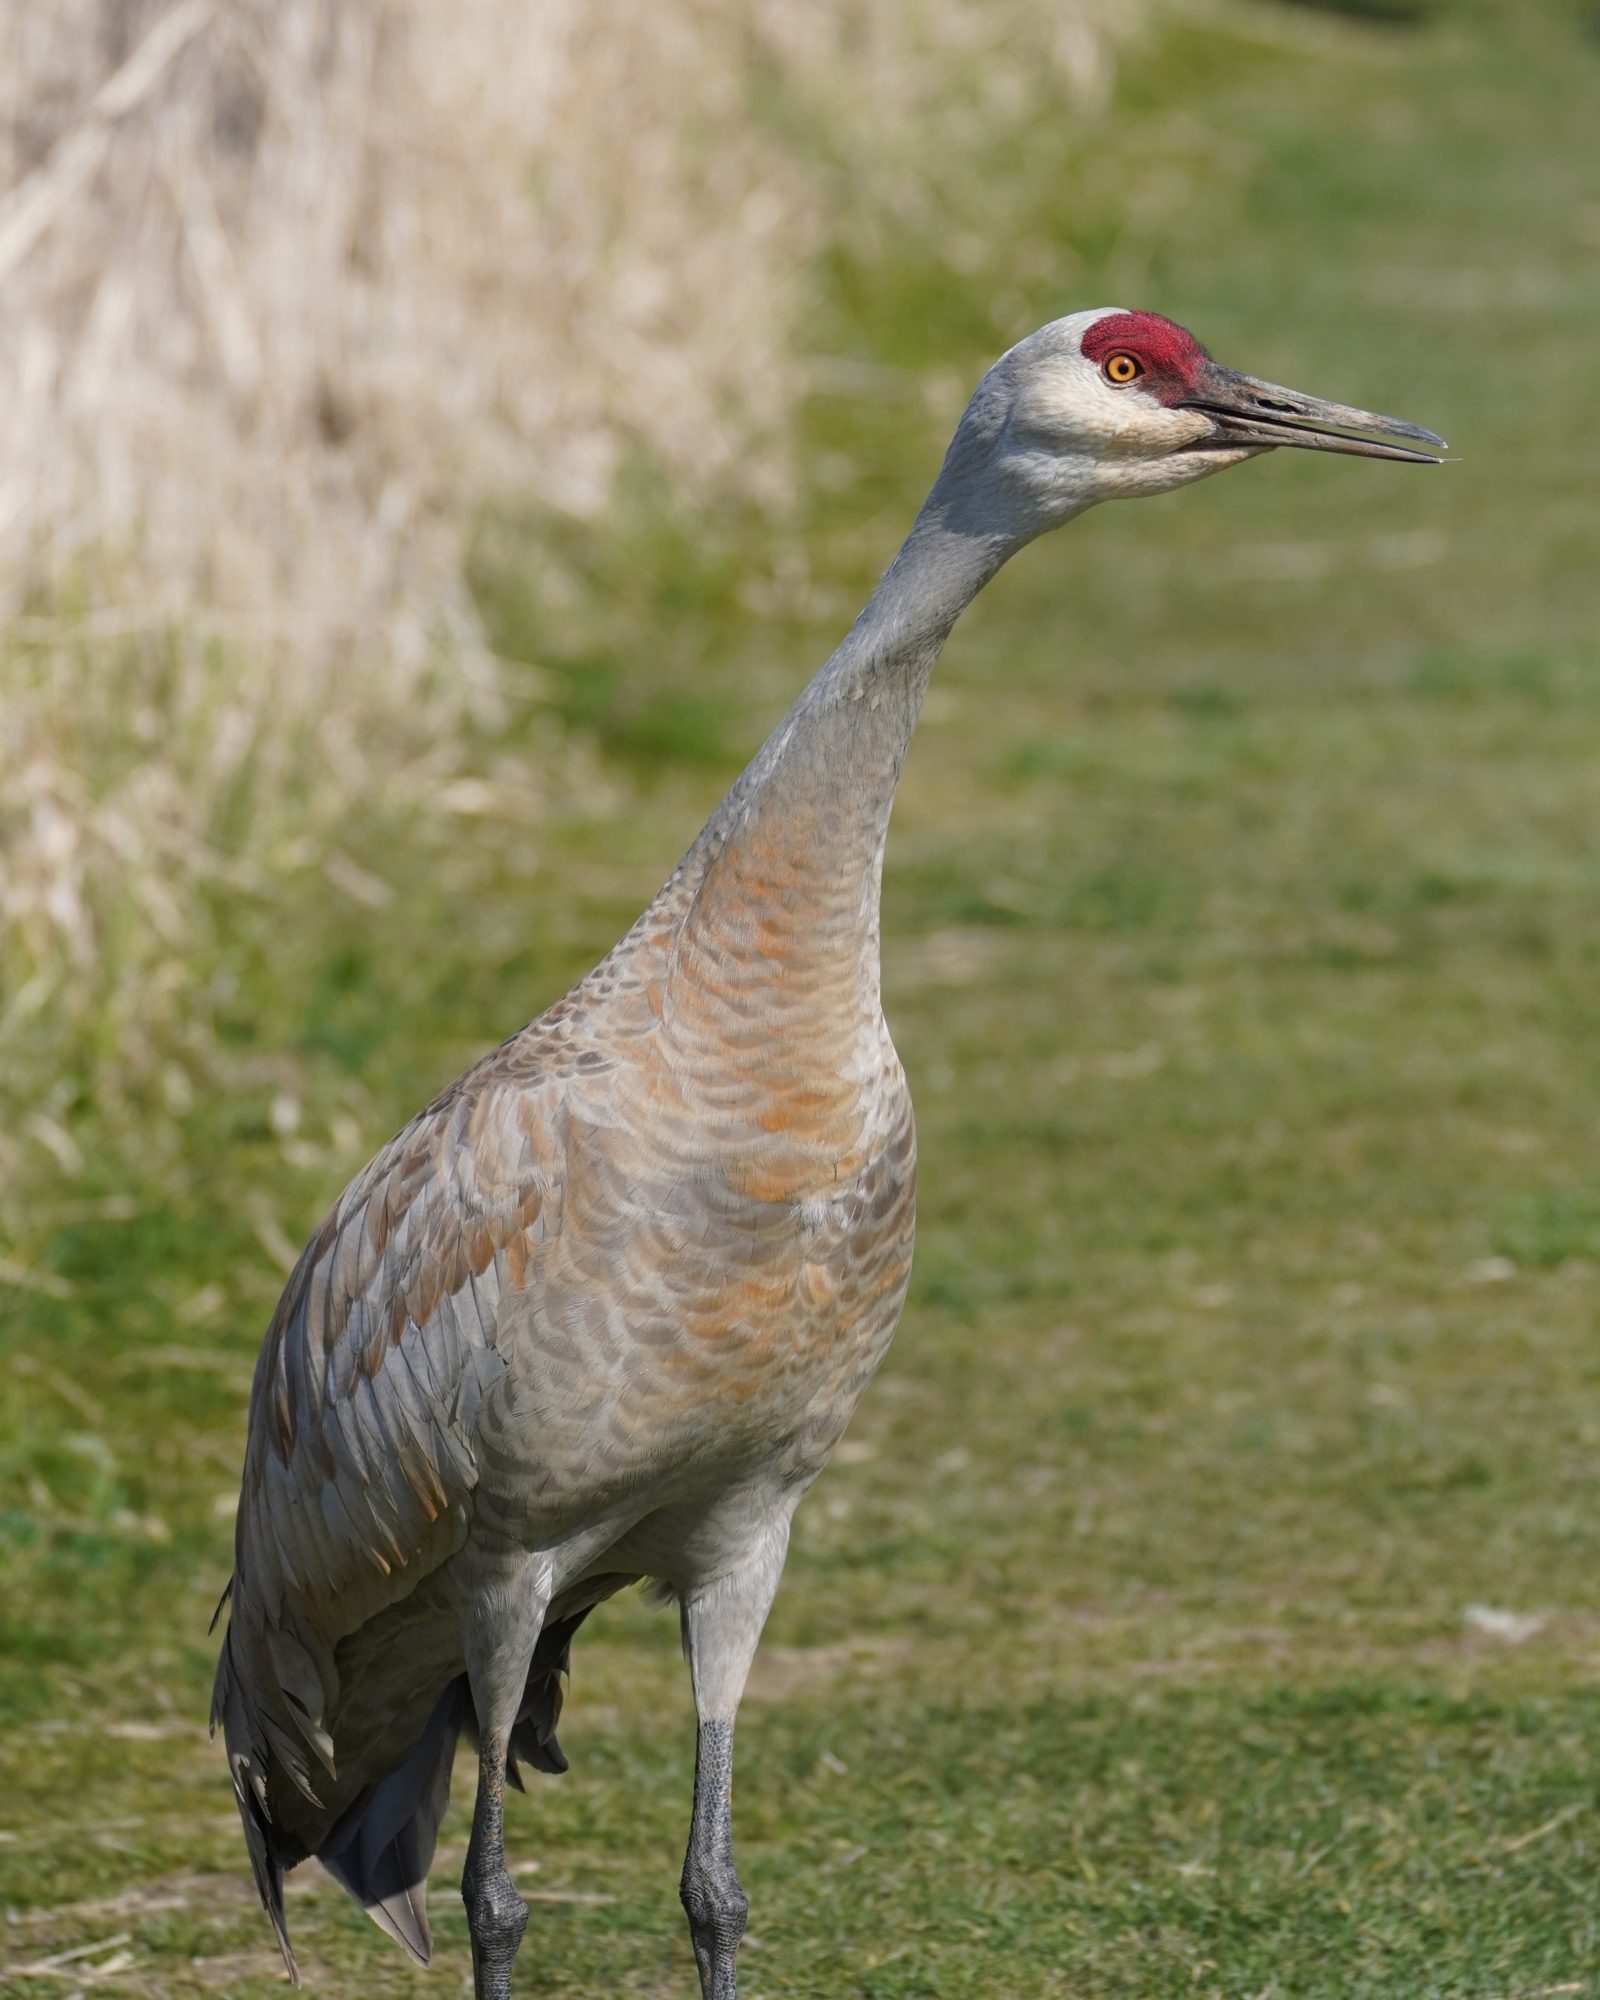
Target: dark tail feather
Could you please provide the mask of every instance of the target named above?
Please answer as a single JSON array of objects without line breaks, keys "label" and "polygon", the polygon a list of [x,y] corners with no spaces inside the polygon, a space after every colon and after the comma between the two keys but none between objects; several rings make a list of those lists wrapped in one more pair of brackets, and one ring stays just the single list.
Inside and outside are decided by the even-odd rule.
[{"label": "dark tail feather", "polygon": [[[426,1884],[440,1822],[448,1802],[455,1746],[462,1733],[476,1744],[478,1726],[465,1676],[453,1681],[441,1695],[416,1746],[398,1768],[363,1794],[340,1818],[317,1853],[324,1866],[382,1928],[425,1966],[431,1957],[431,1934],[426,1912]],[[568,1767],[555,1735],[572,1638],[591,1606],[545,1628],[536,1647],[519,1716],[510,1738],[507,1776],[521,1789],[519,1760],[540,1771],[561,1772]]]},{"label": "dark tail feather", "polygon": [[262,1777],[263,1754],[257,1747],[233,1662],[231,1627],[221,1650],[211,1712],[211,1731],[223,1727],[230,1769],[253,1875],[262,1906],[271,1921],[290,1982],[298,1988],[300,1981],[287,1930],[283,1891],[284,1870],[305,1858],[304,1848],[271,1824]]},{"label": "dark tail feather", "polygon": [[524,1789],[519,1766],[522,1762],[544,1773],[560,1774],[569,1768],[555,1733],[563,1705],[563,1679],[569,1673],[571,1642],[592,1605],[543,1629],[531,1665],[519,1717],[509,1740],[507,1777],[519,1790]]},{"label": "dark tail feather", "polygon": [[[525,1792],[520,1766],[524,1763],[538,1771],[558,1775],[570,1768],[554,1733],[563,1705],[563,1679],[569,1673],[572,1637],[595,1606],[591,1604],[543,1629],[533,1655],[518,1718],[509,1737],[506,1775],[510,1785]],[[475,1750],[479,1743],[477,1720],[465,1678],[459,1682],[462,1704],[460,1729]]]},{"label": "dark tail feather", "polygon": [[431,1934],[426,1912],[426,1886],[439,1826],[449,1798],[451,1771],[457,1739],[463,1726],[464,1681],[456,1681],[444,1690],[416,1746],[402,1765],[364,1794],[340,1819],[317,1853],[325,1868],[359,1902],[378,1925],[426,1967],[431,1957]]},{"label": "dark tail feather", "polygon": [[272,1847],[270,1823],[247,1778],[242,1782],[236,1775],[235,1788],[254,1879],[262,1905],[271,1922],[291,1985],[300,1986],[298,1971],[287,1930],[283,1891],[283,1869]]}]

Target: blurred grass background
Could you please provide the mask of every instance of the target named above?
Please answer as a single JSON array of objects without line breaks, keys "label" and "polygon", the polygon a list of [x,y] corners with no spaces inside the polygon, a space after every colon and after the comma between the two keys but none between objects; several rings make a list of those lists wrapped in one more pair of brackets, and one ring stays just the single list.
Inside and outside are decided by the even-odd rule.
[{"label": "blurred grass background", "polygon": [[[349,1172],[439,1084],[556,995],[612,943],[855,608],[910,519],[972,381],[1000,347],[1058,311],[1104,301],[1163,309],[1239,367],[1437,426],[1462,454],[1440,473],[1274,459],[1158,505],[1098,513],[1020,559],[970,614],[940,668],[898,805],[885,891],[885,1001],[917,1095],[923,1162],[920,1262],[900,1340],[835,1463],[806,1506],[741,1730],[740,1861],[754,1909],[745,1990],[760,1996],[1519,1997],[1600,1992],[1596,1541],[1600,770],[1594,328],[1600,307],[1600,38],[1591,9],[1383,0],[1337,7],[1202,0],[1064,15],[800,9],[787,42],[720,6],[677,6],[633,67],[701,80],[626,159],[577,260],[564,338],[532,326],[543,402],[507,395],[518,294],[495,302],[463,426],[516,442],[428,483],[450,419],[448,339],[475,314],[430,329],[427,420],[356,443],[214,394],[207,434],[252,421],[249,496],[203,462],[166,541],[128,515],[10,511],[0,773],[0,1983],[35,1993],[267,1994],[279,1981],[204,1713],[253,1355],[290,1255]],[[628,1599],[585,1630],[563,1737],[574,1769],[515,1807],[511,1840],[535,1904],[519,1992],[657,1996],[692,1990],[675,1897],[693,1741],[673,1620]],[[271,450],[318,500],[304,518],[350,569],[351,604],[326,618],[326,577],[253,561],[162,570],[197,518],[272,521]],[[419,1976],[325,1883],[301,1871],[290,1916],[315,1991],[420,1992]],[[754,274],[726,297],[739,339],[647,285],[648,193]],[[586,186],[568,150],[610,71],[565,16],[563,111],[491,157],[511,189]],[[457,1802],[435,1880],[436,1991],[467,1991]],[[322,463],[368,450],[421,496],[367,569],[352,555],[385,488]],[[16,187],[37,189],[67,127],[60,88],[28,158],[14,111]],[[344,329],[345,407],[363,408],[364,350]],[[149,9],[105,61],[124,64],[166,17]],[[381,37],[421,18],[378,7],[349,17]],[[189,52],[225,72],[208,16]],[[262,626],[262,576],[295,614]],[[128,462],[171,473],[146,431]],[[147,99],[155,155],[175,113]]]}]

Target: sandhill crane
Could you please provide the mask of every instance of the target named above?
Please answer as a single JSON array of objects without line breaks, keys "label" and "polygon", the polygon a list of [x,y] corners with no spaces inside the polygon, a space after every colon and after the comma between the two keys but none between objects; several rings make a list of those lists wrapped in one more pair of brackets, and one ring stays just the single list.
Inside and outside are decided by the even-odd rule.
[{"label": "sandhill crane", "polygon": [[735,783],[650,907],[594,972],[431,1103],[350,1183],[300,1258],[267,1333],[254,1379],[231,1600],[214,1693],[257,1885],[293,1979],[282,1872],[314,1853],[385,1930],[426,1963],[425,1883],[460,1733],[477,1739],[479,1780],[463,1877],[477,2000],[506,2000],[527,1916],[503,1857],[503,1789],[523,1765],[564,1769],[554,1732],[573,1635],[595,1605],[630,1582],[652,1578],[677,1598],[698,1721],[694,1800],[681,1888],[704,2000],[731,2000],[747,1905],[733,1866],[731,1793],[734,1717],[783,1565],[793,1511],[829,1456],[890,1342],[911,1272],[915,1163],[911,1099],[879,1005],[879,880],[895,786],[934,661],[961,610],[1019,548],[1101,500],[1163,493],[1280,446],[1431,464],[1428,430],[1284,390],[1219,367],[1184,329],[1153,313],[1101,308],[1054,321],[1010,350],[978,385],[914,527],[854,626]]}]

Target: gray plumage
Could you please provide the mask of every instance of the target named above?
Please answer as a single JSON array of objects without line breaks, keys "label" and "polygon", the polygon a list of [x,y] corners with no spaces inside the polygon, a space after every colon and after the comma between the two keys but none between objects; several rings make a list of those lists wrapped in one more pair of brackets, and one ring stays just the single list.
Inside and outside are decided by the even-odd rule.
[{"label": "gray plumage", "polygon": [[565,1768],[555,1731],[573,1636],[597,1603],[641,1577],[678,1597],[700,1726],[695,1803],[682,1889],[705,2000],[732,2000],[745,1905],[732,1862],[733,1717],[782,1568],[793,1510],[831,1453],[888,1345],[911,1273],[916,1148],[909,1092],[880,1007],[877,902],[894,788],[935,658],[961,610],[1015,550],[1100,499],[1166,490],[1282,443],[1406,458],[1417,452],[1328,432],[1330,422],[1423,441],[1429,434],[1228,375],[1168,321],[1099,311],[1056,322],[1004,356],[979,387],[912,533],[853,629],[734,786],[654,902],[600,967],[422,1111],[346,1189],[296,1265],[263,1344],[252,1395],[231,1608],[214,1691],[257,1885],[293,1977],[282,1872],[314,1853],[386,1932],[427,1962],[425,1883],[460,1736],[479,1743],[478,1787],[464,1880],[478,2000],[505,2000],[527,1913],[503,1860],[503,1791],[522,1771]]}]

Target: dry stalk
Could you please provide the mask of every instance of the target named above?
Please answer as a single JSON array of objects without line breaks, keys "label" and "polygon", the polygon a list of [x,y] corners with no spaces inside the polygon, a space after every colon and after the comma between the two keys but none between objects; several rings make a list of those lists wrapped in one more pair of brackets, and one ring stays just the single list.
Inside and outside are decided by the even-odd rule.
[{"label": "dry stalk", "polygon": [[[970,119],[999,116],[1044,60],[1089,98],[1104,88],[1109,1],[793,0],[770,10],[746,0],[456,0],[0,0],[0,640],[0,1096],[9,1049],[40,1049],[40,1021],[96,1025],[93,1059],[138,1071],[169,1059],[192,1019],[185,968],[202,952],[197,886],[221,873],[243,891],[336,846],[339,826],[374,801],[444,795],[462,718],[494,712],[496,669],[480,650],[460,571],[473,512],[495,495],[597,511],[623,451],[640,446],[684,481],[782,493],[785,423],[804,382],[788,345],[797,276],[826,224],[830,181],[752,105],[756,79],[825,114],[853,173],[872,174],[949,103]],[[0,1186],[16,1151],[0,1130]]]}]

